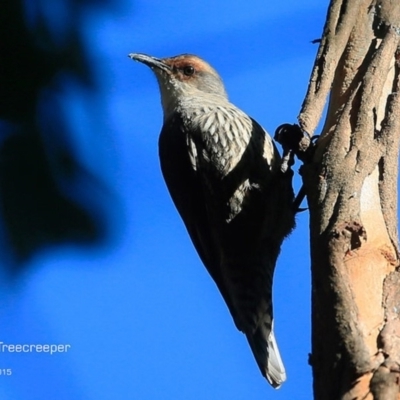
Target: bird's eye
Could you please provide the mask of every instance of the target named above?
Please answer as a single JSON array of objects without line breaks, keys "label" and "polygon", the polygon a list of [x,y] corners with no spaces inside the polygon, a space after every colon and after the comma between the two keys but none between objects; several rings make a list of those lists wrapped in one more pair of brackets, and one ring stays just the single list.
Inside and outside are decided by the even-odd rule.
[{"label": "bird's eye", "polygon": [[183,73],[187,76],[192,76],[194,74],[195,70],[193,66],[189,65],[188,65],[183,68]]}]

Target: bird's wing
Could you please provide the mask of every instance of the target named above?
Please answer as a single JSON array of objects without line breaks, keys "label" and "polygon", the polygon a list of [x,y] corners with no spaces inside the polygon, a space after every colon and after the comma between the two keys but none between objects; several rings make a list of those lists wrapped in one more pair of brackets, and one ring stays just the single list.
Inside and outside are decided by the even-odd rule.
[{"label": "bird's wing", "polygon": [[[278,387],[285,379],[286,375],[272,329],[272,300],[271,295],[273,270],[282,239],[275,243],[272,237],[274,229],[278,229],[281,216],[267,211],[280,209],[275,204],[286,201],[278,196],[265,196],[264,189],[277,184],[271,171],[271,162],[275,162],[275,156],[279,157],[270,139],[256,122],[252,120],[251,136],[236,165],[223,180],[212,175],[214,169],[217,174],[221,169],[203,166],[197,170],[195,152],[191,145],[179,115],[175,114],[164,124],[159,141],[159,151],[162,173],[174,203],[183,220],[194,245],[203,263],[217,285],[228,307],[238,329],[245,333],[260,369],[262,373],[274,387]],[[221,209],[206,208],[217,203],[222,205]],[[245,182],[250,181],[250,188]],[[210,192],[211,186],[216,190]]]},{"label": "bird's wing", "polygon": [[210,227],[201,178],[197,173],[190,158],[188,147],[187,134],[183,128],[183,124],[179,115],[175,114],[165,122],[159,138],[159,155],[162,173],[172,199],[184,223],[192,241],[204,265],[215,282],[227,305],[234,320],[236,313],[226,287],[219,267],[220,261],[220,253],[212,239],[213,235]]},{"label": "bird's wing", "polygon": [[[214,142],[205,158],[199,157],[202,164],[199,171],[204,182],[206,204],[214,205],[207,211],[211,226],[218,227],[218,235],[215,239],[221,254],[220,274],[223,275],[223,287],[231,302],[230,308],[238,328],[245,333],[261,372],[274,387],[278,387],[287,378],[273,330],[272,289],[273,274],[281,243],[292,227],[292,220],[290,208],[292,199],[291,178],[282,177],[277,173],[280,157],[271,139],[256,121],[248,119],[248,123],[241,122],[240,139],[242,143],[238,145],[232,140],[226,148],[221,140]],[[217,129],[229,130],[234,134],[233,121],[220,116],[221,122],[215,129],[219,139],[228,134]],[[218,158],[212,164],[212,151],[225,155],[225,160]],[[224,169],[227,164],[230,168]]]}]

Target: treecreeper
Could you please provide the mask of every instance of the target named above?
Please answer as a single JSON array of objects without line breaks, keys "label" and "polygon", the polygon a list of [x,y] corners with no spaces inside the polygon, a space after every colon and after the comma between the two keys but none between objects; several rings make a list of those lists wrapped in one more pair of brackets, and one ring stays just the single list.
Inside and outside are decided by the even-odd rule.
[{"label": "treecreeper", "polygon": [[159,154],[162,172],[171,197],[183,221],[200,258],[218,287],[229,309],[237,329],[245,334],[261,373],[273,387],[277,388],[286,380],[286,373],[274,334],[273,325],[272,289],[274,270],[283,240],[294,228],[295,212],[293,205],[292,170],[281,171],[281,158],[271,138],[259,124],[229,101],[222,81],[216,70],[199,57],[187,54],[161,59],[142,54],[129,54],[130,58],[149,66],[156,76],[160,88],[164,119],[159,141]]}]

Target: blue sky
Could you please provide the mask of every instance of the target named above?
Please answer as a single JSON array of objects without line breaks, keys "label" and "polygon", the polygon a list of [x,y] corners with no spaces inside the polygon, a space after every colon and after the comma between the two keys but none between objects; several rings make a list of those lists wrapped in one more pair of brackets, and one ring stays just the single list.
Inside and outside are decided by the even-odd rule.
[{"label": "blue sky", "polygon": [[63,106],[70,117],[75,133],[71,140],[87,168],[102,176],[112,195],[114,238],[105,248],[84,250],[66,246],[41,252],[32,260],[28,270],[16,285],[8,285],[2,280],[0,320],[1,328],[0,342],[9,343],[71,344],[69,352],[56,354],[32,354],[0,353],[0,368],[12,368],[12,376],[0,376],[0,398],[15,400],[40,400],[211,399],[311,399],[311,370],[307,362],[310,349],[310,285],[307,211],[298,216],[296,229],[284,244],[275,275],[274,293],[275,327],[277,339],[289,378],[279,390],[272,389],[260,374],[244,336],[235,327],[221,296],[199,260],[168,194],[159,169],[157,143],[162,121],[160,98],[156,81],[148,68],[127,58],[129,52],[142,52],[161,57],[187,53],[197,54],[211,63],[222,76],[231,101],[257,120],[272,134],[280,123],[295,122],[306,90],[317,47],[309,42],[321,36],[328,2],[317,0],[267,2],[260,0],[231,2],[220,0],[198,2],[176,1],[121,1],[122,5],[112,13],[101,11],[86,16],[85,42],[101,88],[95,98],[69,84],[63,92]]}]

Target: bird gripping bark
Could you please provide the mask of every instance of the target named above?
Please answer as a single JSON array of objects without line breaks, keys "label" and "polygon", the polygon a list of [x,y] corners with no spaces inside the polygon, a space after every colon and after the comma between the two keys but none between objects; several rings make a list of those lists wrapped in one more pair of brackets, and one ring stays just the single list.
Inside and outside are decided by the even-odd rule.
[{"label": "bird gripping bark", "polygon": [[164,115],[164,122],[159,141],[159,153],[162,172],[172,199],[183,221],[200,258],[218,287],[228,307],[237,328],[245,334],[261,372],[273,387],[278,387],[286,380],[286,374],[273,331],[272,287],[273,273],[282,242],[294,227],[292,170],[281,171],[280,164],[281,160],[273,141],[260,125],[229,101],[222,81],[217,72],[208,63],[196,56],[186,54],[174,57],[161,59],[142,54],[130,54],[130,58],[150,66],[156,76],[159,84]]}]

